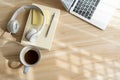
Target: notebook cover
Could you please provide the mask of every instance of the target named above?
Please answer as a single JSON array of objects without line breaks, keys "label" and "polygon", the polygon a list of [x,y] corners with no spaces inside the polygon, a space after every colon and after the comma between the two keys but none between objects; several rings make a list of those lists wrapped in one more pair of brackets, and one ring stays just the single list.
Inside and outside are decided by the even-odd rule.
[{"label": "notebook cover", "polygon": [[[33,28],[37,28],[41,26],[39,25],[33,25],[32,22],[32,11],[30,11],[30,13],[25,27],[23,35],[21,40],[21,44],[26,45],[31,45],[36,46],[43,49],[47,49],[50,50],[52,45],[53,40],[55,33],[55,32],[59,18],[60,14],[60,10],[53,8],[47,7],[42,5],[36,4],[32,4],[37,6],[44,10],[48,10],[50,13],[51,14],[50,17],[50,19],[53,15],[54,13],[54,16],[51,22],[51,23],[50,27],[49,25],[45,27],[44,32],[43,30],[39,37],[36,41],[37,42],[32,42],[28,41],[25,37],[26,33],[29,29],[35,27]],[[45,36],[48,29],[49,26],[50,28],[49,27],[49,32],[47,36],[46,38]]]}]

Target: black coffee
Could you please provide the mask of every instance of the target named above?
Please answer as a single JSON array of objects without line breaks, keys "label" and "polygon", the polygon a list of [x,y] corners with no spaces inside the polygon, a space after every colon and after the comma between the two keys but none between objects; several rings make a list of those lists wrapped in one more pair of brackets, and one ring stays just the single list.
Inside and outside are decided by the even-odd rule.
[{"label": "black coffee", "polygon": [[25,55],[25,61],[29,64],[34,64],[38,61],[39,57],[39,56],[36,51],[32,50],[28,51]]}]

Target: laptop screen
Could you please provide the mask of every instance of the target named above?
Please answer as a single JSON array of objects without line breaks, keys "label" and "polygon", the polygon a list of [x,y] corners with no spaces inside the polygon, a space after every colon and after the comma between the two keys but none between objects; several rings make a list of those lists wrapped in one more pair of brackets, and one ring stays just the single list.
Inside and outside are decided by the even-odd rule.
[{"label": "laptop screen", "polygon": [[72,5],[75,0],[61,0],[62,4],[63,4],[67,11],[69,11]]}]

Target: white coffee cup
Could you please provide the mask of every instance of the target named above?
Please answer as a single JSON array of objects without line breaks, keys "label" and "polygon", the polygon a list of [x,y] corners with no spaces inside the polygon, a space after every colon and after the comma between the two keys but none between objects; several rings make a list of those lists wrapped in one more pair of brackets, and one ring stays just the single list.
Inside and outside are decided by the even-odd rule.
[{"label": "white coffee cup", "polygon": [[33,66],[33,65],[37,64],[40,59],[41,56],[40,53],[39,49],[33,46],[26,46],[21,50],[20,55],[19,57],[21,62],[24,66],[24,68],[23,73],[27,73],[29,69],[29,67]]}]

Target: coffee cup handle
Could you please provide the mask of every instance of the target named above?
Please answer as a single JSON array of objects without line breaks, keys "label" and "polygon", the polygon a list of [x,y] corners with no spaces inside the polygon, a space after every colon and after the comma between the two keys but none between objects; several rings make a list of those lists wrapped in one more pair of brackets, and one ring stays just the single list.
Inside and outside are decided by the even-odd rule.
[{"label": "coffee cup handle", "polygon": [[23,74],[24,73],[25,74],[29,71],[29,67],[28,66],[24,66]]},{"label": "coffee cup handle", "polygon": [[21,67],[22,67],[22,63],[19,62],[19,65],[15,66],[14,66],[11,64],[15,61],[8,61],[8,66],[13,69],[17,69]]}]

